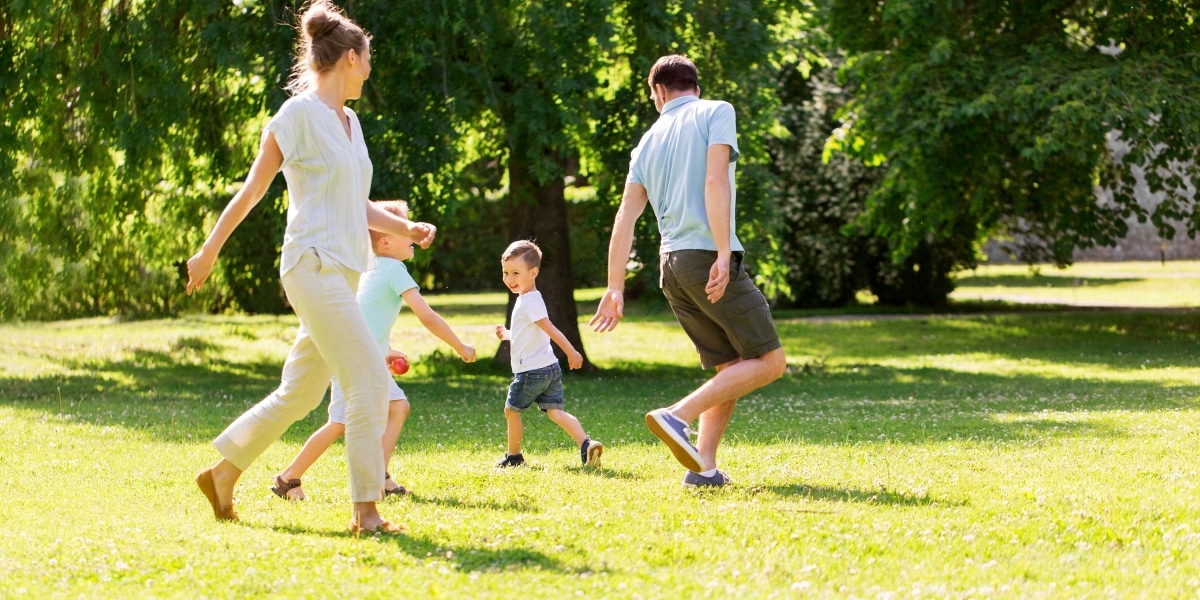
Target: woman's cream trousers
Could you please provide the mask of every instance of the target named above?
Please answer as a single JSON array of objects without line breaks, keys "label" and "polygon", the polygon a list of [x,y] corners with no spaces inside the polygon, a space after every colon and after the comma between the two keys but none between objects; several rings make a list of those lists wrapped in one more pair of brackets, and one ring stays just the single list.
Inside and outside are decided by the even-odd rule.
[{"label": "woman's cream trousers", "polygon": [[304,252],[297,265],[283,275],[282,282],[288,298],[300,320],[300,329],[284,365],[279,387],[233,422],[213,442],[223,456],[243,471],[296,421],[304,417],[320,404],[334,374],[341,383],[346,397],[345,444],[350,480],[352,502],[373,502],[382,500],[385,467],[380,449],[386,422],[388,398],[387,373],[382,352],[368,328],[355,296],[359,273],[322,257],[318,250],[311,248]]}]

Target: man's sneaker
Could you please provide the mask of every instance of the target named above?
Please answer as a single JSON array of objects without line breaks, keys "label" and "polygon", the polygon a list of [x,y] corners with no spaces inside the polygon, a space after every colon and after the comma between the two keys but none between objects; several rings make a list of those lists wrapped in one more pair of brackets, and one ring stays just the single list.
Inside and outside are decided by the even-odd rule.
[{"label": "man's sneaker", "polygon": [[590,439],[585,439],[580,448],[581,461],[584,467],[600,468],[601,464],[601,458],[604,448],[601,443]]},{"label": "man's sneaker", "polygon": [[521,453],[515,454],[510,454],[506,453],[504,459],[495,465],[499,468],[515,467],[524,465],[525,461]]},{"label": "man's sneaker", "polygon": [[723,471],[718,470],[716,474],[711,477],[706,477],[696,472],[689,471],[685,476],[683,482],[683,486],[692,488],[699,487],[720,487],[730,483],[731,481],[730,477]]},{"label": "man's sneaker", "polygon": [[691,442],[689,438],[690,431],[685,422],[672,415],[666,408],[660,408],[646,414],[646,422],[651,431],[667,445],[678,461],[690,471],[697,472],[705,470],[698,450]]}]

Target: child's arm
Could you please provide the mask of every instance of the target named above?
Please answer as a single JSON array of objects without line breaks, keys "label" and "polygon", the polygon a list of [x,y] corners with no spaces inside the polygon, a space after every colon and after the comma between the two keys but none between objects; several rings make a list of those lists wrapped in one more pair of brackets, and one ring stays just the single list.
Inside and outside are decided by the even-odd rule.
[{"label": "child's arm", "polygon": [[401,296],[404,301],[415,314],[425,328],[454,349],[460,356],[464,362],[470,363],[476,361],[476,353],[474,347],[461,341],[442,317],[433,310],[422,297],[417,289],[413,288],[405,292]]},{"label": "child's arm", "polygon": [[495,329],[495,334],[497,338],[503,341],[510,340],[511,338],[511,334],[510,330],[506,328],[502,325],[497,325]]},{"label": "child's arm", "polygon": [[404,358],[407,362],[407,357],[404,353],[397,350],[393,348],[389,345],[388,350],[385,356],[385,364],[389,365],[398,358]]},{"label": "child's arm", "polygon": [[548,318],[544,318],[535,322],[542,330],[548,334],[551,338],[564,352],[568,358],[568,364],[571,369],[576,369],[581,368],[583,361],[582,354],[577,351],[565,336]]}]

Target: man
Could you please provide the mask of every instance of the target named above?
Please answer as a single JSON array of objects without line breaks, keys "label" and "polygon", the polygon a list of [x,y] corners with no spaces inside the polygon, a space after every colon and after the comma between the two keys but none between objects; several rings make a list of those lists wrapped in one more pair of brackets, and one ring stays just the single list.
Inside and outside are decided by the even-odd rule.
[{"label": "man", "polygon": [[[726,473],[717,469],[716,453],[738,398],[781,377],[787,366],[765,297],[742,268],[743,249],[735,234],[735,205],[734,164],[738,157],[735,114],[728,102],[701,100],[697,69],[687,57],[674,55],[660,58],[649,73],[650,98],[661,115],[633,151],[627,180],[610,241],[608,264],[608,288],[590,322],[596,332],[612,331],[622,317],[625,269],[632,247],[635,224],[649,202],[658,220],[660,235],[660,284],[681,326],[695,345],[704,369],[716,368],[716,375],[672,406],[649,412],[645,422],[689,471],[683,481],[686,486],[720,487],[731,481]],[[695,445],[690,442],[688,424],[699,417],[699,436]]]}]

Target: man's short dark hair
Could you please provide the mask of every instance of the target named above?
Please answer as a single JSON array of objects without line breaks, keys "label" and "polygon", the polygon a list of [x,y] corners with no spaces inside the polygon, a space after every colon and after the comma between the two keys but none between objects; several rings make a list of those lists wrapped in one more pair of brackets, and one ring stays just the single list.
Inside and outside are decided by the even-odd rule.
[{"label": "man's short dark hair", "polygon": [[659,58],[650,70],[649,81],[651,86],[660,84],[672,91],[687,91],[694,90],[698,85],[698,72],[694,63],[684,55],[668,55]]}]

